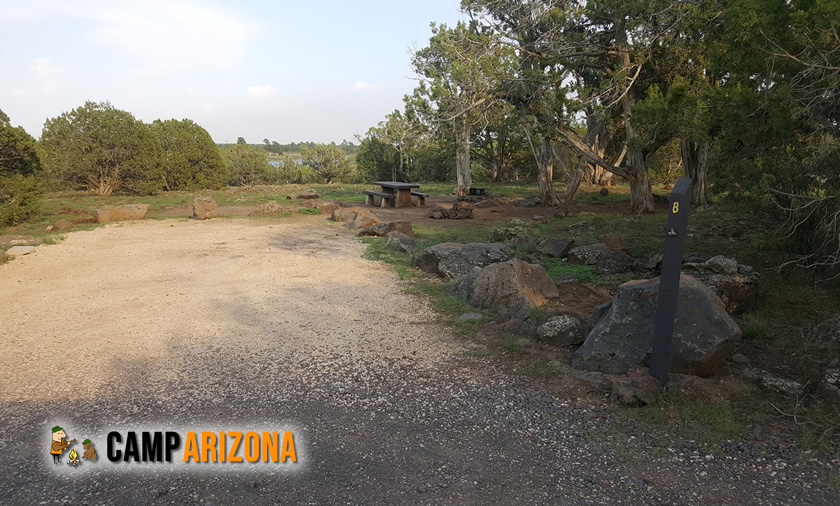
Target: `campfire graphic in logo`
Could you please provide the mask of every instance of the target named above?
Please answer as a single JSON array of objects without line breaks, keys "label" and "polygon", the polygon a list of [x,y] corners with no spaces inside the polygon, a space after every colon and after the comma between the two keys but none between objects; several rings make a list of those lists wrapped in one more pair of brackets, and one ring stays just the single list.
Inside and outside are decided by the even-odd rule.
[{"label": "campfire graphic in logo", "polygon": [[81,463],[80,459],[78,458],[78,454],[75,448],[70,451],[69,455],[69,459],[67,463],[69,465],[75,467]]}]

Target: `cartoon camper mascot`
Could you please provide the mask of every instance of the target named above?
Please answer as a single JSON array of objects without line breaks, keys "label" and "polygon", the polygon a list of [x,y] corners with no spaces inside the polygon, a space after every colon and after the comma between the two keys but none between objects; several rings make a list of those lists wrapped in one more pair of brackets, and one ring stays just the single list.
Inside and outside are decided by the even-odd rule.
[{"label": "cartoon camper mascot", "polygon": [[50,452],[53,457],[54,463],[60,463],[60,459],[61,455],[71,444],[76,442],[75,439],[68,442],[63,439],[66,438],[66,434],[60,426],[56,426],[52,428],[52,439],[51,450]]},{"label": "cartoon camper mascot", "polygon": [[96,461],[97,455],[94,448],[93,443],[89,439],[83,440],[83,444],[85,452],[82,458]]}]

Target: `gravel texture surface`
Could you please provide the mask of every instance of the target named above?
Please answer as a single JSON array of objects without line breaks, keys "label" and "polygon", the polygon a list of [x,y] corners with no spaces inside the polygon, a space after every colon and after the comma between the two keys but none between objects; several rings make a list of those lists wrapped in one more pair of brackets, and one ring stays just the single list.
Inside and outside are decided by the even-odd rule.
[{"label": "gravel texture surface", "polygon": [[[776,448],[728,442],[717,454],[707,454],[690,443],[661,448],[658,435],[644,433],[593,402],[562,398],[500,371],[498,363],[465,358],[464,348],[419,300],[403,294],[390,267],[361,259],[364,248],[348,231],[315,217],[284,221],[253,220],[155,221],[126,224],[70,234],[65,241],[0,266],[0,334],[4,345],[0,373],[0,503],[147,504],[309,503],[436,504],[442,503],[639,504],[840,504],[837,456],[817,456]],[[299,464],[218,465],[112,464],[105,459],[105,434],[111,430],[221,430],[248,426],[294,430]],[[93,439],[100,459],[77,468],[53,464],[48,452],[51,426],[61,423],[70,437]]]}]

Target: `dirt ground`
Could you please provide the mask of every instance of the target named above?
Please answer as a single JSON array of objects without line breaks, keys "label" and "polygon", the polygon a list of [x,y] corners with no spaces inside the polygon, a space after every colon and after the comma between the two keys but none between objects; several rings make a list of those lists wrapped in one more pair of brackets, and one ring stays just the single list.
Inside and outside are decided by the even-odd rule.
[{"label": "dirt ground", "polygon": [[[629,458],[614,446],[634,439],[655,441],[655,435],[636,434],[598,406],[567,398],[508,374],[491,360],[466,359],[467,345],[439,323],[420,299],[404,294],[390,266],[362,259],[363,247],[349,231],[318,216],[273,219],[171,220],[119,224],[69,234],[65,240],[0,266],[0,286],[3,353],[0,362],[0,494],[4,503],[226,504],[231,503],[535,503],[539,504],[644,503],[784,503],[837,504],[838,491],[823,484],[832,465],[793,455],[754,454],[736,447],[719,455],[695,455],[687,450]],[[209,430],[244,426],[294,428],[300,463],[290,468],[238,467],[197,471],[137,464],[114,465],[104,458],[106,434],[113,430]],[[62,425],[70,438],[89,438],[97,444],[100,460],[77,469],[53,463],[48,451],[52,425]],[[632,448],[644,453],[647,442]]]},{"label": "dirt ground", "polygon": [[[16,352],[0,359],[0,368],[11,381],[4,384],[2,401],[13,402],[61,398],[88,399],[96,397],[125,363],[144,362],[149,376],[166,377],[177,373],[179,351],[201,348],[223,351],[233,357],[270,347],[274,354],[290,355],[301,345],[314,354],[329,354],[350,346],[355,352],[395,358],[427,349],[445,337],[445,332],[432,324],[433,314],[418,308],[400,289],[386,266],[361,259],[364,245],[348,238],[349,232],[340,226],[325,225],[323,217],[299,218],[293,224],[240,220],[145,222],[111,226],[93,231],[72,233],[58,246],[41,246],[36,253],[2,266],[0,291],[11,304],[0,306],[0,318],[6,331],[5,345]],[[441,353],[420,355],[431,362],[440,359],[446,346],[437,346]],[[271,335],[281,336],[276,342],[266,343]],[[361,328],[348,330],[348,321]]]}]

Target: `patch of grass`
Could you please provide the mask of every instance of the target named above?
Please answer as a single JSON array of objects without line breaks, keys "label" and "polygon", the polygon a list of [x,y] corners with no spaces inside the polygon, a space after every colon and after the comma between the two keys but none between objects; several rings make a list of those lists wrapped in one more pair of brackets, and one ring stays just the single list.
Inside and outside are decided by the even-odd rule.
[{"label": "patch of grass", "polygon": [[368,246],[363,257],[371,260],[380,261],[393,265],[400,280],[407,280],[414,279],[417,275],[416,271],[412,270],[410,257],[404,253],[393,250],[386,247],[386,239],[377,237],[364,237],[360,240]]},{"label": "patch of grass", "polygon": [[637,442],[628,438],[619,428],[612,424],[599,425],[593,430],[587,431],[583,433],[583,437],[594,446],[612,450],[616,459],[621,462],[635,462],[642,456],[642,450]]},{"label": "patch of grass", "polygon": [[530,361],[526,363],[518,366],[513,369],[513,373],[517,375],[523,376],[527,376],[532,377],[539,376],[541,373],[540,369],[535,361]]},{"label": "patch of grass", "polygon": [[533,320],[537,321],[541,321],[543,319],[544,315],[544,314],[541,308],[537,306],[535,306],[529,310],[529,317]]},{"label": "patch of grass", "polygon": [[437,244],[447,242],[464,243],[487,242],[491,235],[493,226],[489,225],[476,225],[470,224],[469,228],[454,222],[437,225],[415,224],[413,228],[418,246],[421,250]]},{"label": "patch of grass", "polygon": [[568,275],[573,275],[581,282],[593,282],[597,280],[597,276],[593,272],[594,266],[588,265],[584,265],[570,264],[559,259],[553,258],[549,258],[544,261],[547,271],[550,277],[555,278]]},{"label": "patch of grass", "polygon": [[747,315],[743,320],[740,326],[742,331],[742,338],[746,340],[761,340],[769,338],[773,332],[772,326],[760,316],[756,315]]},{"label": "patch of grass", "polygon": [[45,235],[42,241],[42,244],[50,245],[54,245],[59,243],[66,239],[66,234],[52,234],[50,235]]},{"label": "patch of grass", "polygon": [[840,310],[840,302],[837,297],[836,290],[832,290],[830,286],[815,285],[800,271],[791,271],[782,273],[774,272],[765,273],[760,283],[760,303],[758,309],[754,312],[769,321],[779,324],[812,327],[818,324],[830,315]]},{"label": "patch of grass", "polygon": [[438,292],[436,297],[432,298],[431,305],[433,310],[443,315],[453,317],[470,311],[471,307],[463,300],[438,291],[439,290],[434,289],[428,291]]},{"label": "patch of grass", "polygon": [[502,344],[503,349],[510,352],[517,354],[521,354],[525,353],[524,347],[519,339],[511,338],[506,338]]},{"label": "patch of grass", "polygon": [[[745,431],[750,419],[750,414],[756,412],[755,406],[751,407],[741,402],[746,398],[742,395],[733,396],[729,401],[713,401],[687,397],[684,393],[674,392],[666,392],[658,403],[627,411],[630,415],[660,431],[664,431],[679,439],[696,441],[706,446],[708,450],[718,448],[721,442],[739,438]],[[737,408],[740,406],[749,408],[745,410]]]},{"label": "patch of grass", "polygon": [[298,210],[298,213],[302,215],[318,215],[322,213],[318,210],[313,208],[302,208]]},{"label": "patch of grass", "polygon": [[[449,295],[449,292],[454,285],[455,281],[443,282],[413,268],[411,264],[411,258],[406,254],[387,248],[385,238],[365,237],[360,240],[369,246],[363,257],[373,260],[385,262],[393,266],[400,280],[412,282],[404,286],[406,292],[410,294],[422,295],[428,298],[431,308],[439,314],[450,319],[473,310],[464,300]],[[463,329],[473,328],[478,326],[481,322],[458,322]]]},{"label": "patch of grass", "polygon": [[461,336],[473,339],[478,336],[484,324],[483,320],[472,320],[468,321],[454,321],[454,327],[457,333]]},{"label": "patch of grass", "polygon": [[802,448],[806,450],[816,450],[820,451],[829,448],[824,433],[818,427],[809,425],[804,425],[799,428],[799,443]]},{"label": "patch of grass", "polygon": [[493,356],[493,351],[486,349],[473,349],[466,352],[467,355],[474,358],[488,358]]},{"label": "patch of grass", "polygon": [[832,473],[829,477],[827,481],[828,481],[829,486],[837,490],[840,490],[840,473]]}]

